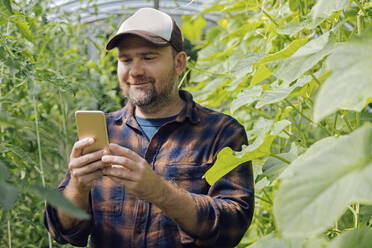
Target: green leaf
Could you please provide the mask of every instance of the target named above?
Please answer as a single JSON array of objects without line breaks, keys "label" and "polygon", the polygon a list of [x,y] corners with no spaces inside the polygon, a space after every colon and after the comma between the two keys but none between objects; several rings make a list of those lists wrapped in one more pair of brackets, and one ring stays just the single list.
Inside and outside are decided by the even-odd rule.
[{"label": "green leaf", "polygon": [[16,20],[16,25],[21,33],[25,38],[31,42],[32,42],[32,35],[31,31],[29,27],[29,25],[24,19],[18,18]]},{"label": "green leaf", "polygon": [[340,109],[360,112],[367,104],[367,103],[372,101],[372,76],[371,72],[372,64],[371,53],[372,55],[372,49],[371,45],[372,41],[372,29],[369,29],[363,36],[339,47],[334,50],[332,54],[328,57],[327,62],[328,67],[332,70],[332,74],[324,83],[321,87],[317,96],[314,107],[314,121],[318,122],[326,116],[335,112]]},{"label": "green leaf", "polygon": [[260,240],[249,246],[246,248],[323,248],[327,247],[328,242],[325,240],[316,237],[300,238],[292,238],[290,239],[286,238],[274,233],[270,233],[270,234],[260,239]]},{"label": "green leaf", "polygon": [[241,163],[261,157],[266,156],[270,154],[270,148],[275,136],[268,134],[273,127],[275,123],[271,120],[267,120],[260,118],[255,124],[254,129],[247,132],[248,140],[250,141],[254,140],[253,143],[247,146],[243,145],[242,151],[238,152],[233,151],[230,147],[226,147],[219,152],[217,156],[217,159],[212,167],[206,172],[204,176],[209,184],[212,185],[219,179],[236,167]]},{"label": "green leaf", "polygon": [[[288,165],[287,163],[277,158],[270,156],[269,156],[265,162],[262,168],[263,174],[265,176],[269,179],[267,180],[273,181],[285,170]],[[295,160],[298,155],[297,147],[296,146],[293,142],[291,148],[290,152],[286,153],[276,154],[280,157],[292,162],[294,160]]]},{"label": "green leaf", "polygon": [[[190,18],[184,22],[181,28],[182,30],[183,35],[193,43],[197,43],[200,41],[202,33],[203,28],[206,26],[206,21],[202,16],[198,16],[196,19],[192,19]],[[187,17],[182,17],[185,18]]]},{"label": "green leaf", "polygon": [[6,7],[10,14],[14,14],[13,13],[11,5],[11,1],[9,0],[2,0],[3,5]]},{"label": "green leaf", "polygon": [[271,71],[264,65],[259,65],[257,70],[254,74],[250,83],[251,86],[253,86],[262,81],[266,79],[272,75]]},{"label": "green leaf", "polygon": [[372,125],[365,125],[347,136],[343,136],[339,138],[331,137],[323,139],[314,144],[302,155],[295,160],[280,176],[281,182],[278,189],[275,193],[274,202],[274,215],[276,219],[279,230],[286,236],[302,236],[321,233],[343,214],[348,205],[354,202],[368,203],[372,202],[372,164]]},{"label": "green leaf", "polygon": [[291,85],[288,81],[278,86],[273,87],[273,89],[264,91],[262,95],[256,105],[255,108],[260,108],[266,105],[276,103],[281,101],[291,94],[296,88],[299,88],[304,86],[309,83],[312,79],[310,76],[306,76],[299,79],[295,83]]},{"label": "green leaf", "polygon": [[262,93],[262,86],[258,85],[260,86],[254,86],[251,88],[247,88],[245,89],[241,92],[239,94],[234,100],[231,104],[231,108],[230,109],[231,113],[234,113],[236,110],[245,105],[249,105],[258,100],[259,98],[260,100],[260,96]]},{"label": "green leaf", "polygon": [[71,215],[73,217],[80,219],[86,220],[90,218],[89,215],[79,208],[77,207],[71,202],[65,198],[61,192],[56,192],[58,191],[46,189],[39,186],[35,186],[35,190],[38,195],[39,195],[49,203],[53,206],[60,209],[67,214]]},{"label": "green leaf", "polygon": [[305,39],[301,39],[303,40],[295,40],[290,43],[287,47],[273,54],[271,54],[263,58],[258,62],[260,63],[266,63],[270,61],[286,58],[291,56],[300,48],[304,46],[304,44],[309,40]]},{"label": "green leaf", "polygon": [[4,209],[9,210],[14,204],[17,199],[17,189],[13,186],[3,181],[0,181],[0,196],[1,194],[0,201],[0,207],[1,205]]},{"label": "green leaf", "polygon": [[371,246],[372,234],[372,228],[363,227],[365,228],[356,229],[343,233],[339,236],[330,242],[329,248],[356,248],[354,247],[361,248],[370,248]]},{"label": "green leaf", "polygon": [[331,16],[334,11],[342,10],[348,4],[348,0],[318,0],[312,10],[311,13],[313,20],[314,21],[319,18],[326,18],[330,16]]},{"label": "green leaf", "polygon": [[266,63],[267,66],[273,73],[278,79],[282,79],[285,82],[292,82],[302,76],[306,72],[312,68],[321,60],[330,53],[334,49],[334,45],[328,44],[329,32],[315,39],[310,41],[302,47],[295,52],[291,57],[273,61]]}]

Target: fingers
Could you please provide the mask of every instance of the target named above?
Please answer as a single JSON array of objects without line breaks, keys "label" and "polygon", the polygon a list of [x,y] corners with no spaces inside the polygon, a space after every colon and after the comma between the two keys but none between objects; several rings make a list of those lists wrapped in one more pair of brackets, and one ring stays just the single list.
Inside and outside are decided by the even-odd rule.
[{"label": "fingers", "polygon": [[75,143],[72,149],[72,151],[70,157],[71,158],[75,158],[80,157],[84,148],[89,146],[93,144],[95,141],[96,140],[92,137],[87,137],[89,138],[85,138],[76,142]]},{"label": "fingers", "polygon": [[119,155],[122,155],[126,157],[135,161],[139,161],[143,160],[143,158],[137,154],[137,153],[129,149],[119,145],[118,144],[110,143],[110,151],[111,151]]},{"label": "fingers", "polygon": [[94,181],[96,179],[102,176],[103,176],[103,171],[99,169],[93,172],[82,176],[76,177],[75,176],[75,180],[77,180],[79,185],[88,185]]},{"label": "fingers", "polygon": [[131,170],[136,170],[138,167],[137,163],[134,161],[126,157],[110,155],[106,155],[102,156],[102,161],[106,163],[121,165]]},{"label": "fingers", "polygon": [[69,167],[70,170],[77,168],[79,168],[95,161],[100,160],[101,160],[101,158],[105,153],[105,151],[104,150],[100,150],[95,152],[87,154],[84,155],[76,158],[73,158],[70,160]]},{"label": "fingers", "polygon": [[106,164],[100,160],[97,161],[92,163],[91,163],[85,166],[72,169],[71,172],[72,176],[77,177],[81,177],[85,175],[90,174],[96,171],[108,166],[108,164]]},{"label": "fingers", "polygon": [[[103,175],[108,176],[110,176],[110,178],[115,178],[118,180],[138,181],[137,180],[136,173],[131,172],[131,171],[116,167],[108,167],[101,170],[103,171]],[[123,183],[122,181],[121,184]]]}]

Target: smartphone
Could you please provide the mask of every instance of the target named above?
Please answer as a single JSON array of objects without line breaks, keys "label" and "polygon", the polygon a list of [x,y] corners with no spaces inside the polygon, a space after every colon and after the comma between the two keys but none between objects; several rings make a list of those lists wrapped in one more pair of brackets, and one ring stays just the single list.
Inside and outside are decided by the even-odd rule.
[{"label": "smartphone", "polygon": [[109,150],[109,143],[107,131],[106,120],[104,113],[101,111],[86,111],[80,110],[75,112],[75,117],[77,128],[78,136],[79,140],[89,137],[95,137],[95,143],[87,147],[83,150],[83,154],[94,152],[103,149]]}]

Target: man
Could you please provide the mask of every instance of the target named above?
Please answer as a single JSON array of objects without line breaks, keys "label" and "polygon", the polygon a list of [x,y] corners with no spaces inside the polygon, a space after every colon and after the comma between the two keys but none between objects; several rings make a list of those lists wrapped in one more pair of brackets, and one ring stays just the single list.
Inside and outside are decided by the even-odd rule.
[{"label": "man", "polygon": [[253,215],[254,201],[252,170],[250,161],[240,165],[210,187],[202,176],[214,163],[220,150],[227,146],[239,151],[242,145],[247,143],[247,138],[243,127],[232,117],[202,107],[194,102],[190,93],[178,89],[178,76],[184,71],[186,64],[186,55],[183,50],[181,33],[173,18],[162,12],[149,8],[139,10],[122,24],[118,32],[107,44],[107,49],[118,48],[118,78],[124,94],[129,102],[123,109],[106,115],[108,132],[110,143],[110,151],[100,151],[82,155],[82,150],[95,142],[93,138],[82,139],[75,143],[70,156],[69,169],[64,180],[58,188],[73,203],[90,214],[91,219],[87,221],[79,221],[65,213],[48,205],[45,214],[45,223],[52,236],[60,243],[70,243],[77,246],[85,246],[90,235],[90,246],[95,247],[230,247],[237,245],[250,224]]}]

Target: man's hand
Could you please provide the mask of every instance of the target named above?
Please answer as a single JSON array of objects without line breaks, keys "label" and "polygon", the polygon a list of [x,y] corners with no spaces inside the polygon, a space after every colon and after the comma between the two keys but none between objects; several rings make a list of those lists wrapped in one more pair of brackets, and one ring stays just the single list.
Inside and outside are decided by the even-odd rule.
[{"label": "man's hand", "polygon": [[186,231],[195,235],[198,229],[197,222],[197,214],[196,205],[190,193],[164,180],[154,172],[145,159],[129,149],[120,146],[116,144],[110,144],[110,150],[112,155],[104,155],[102,158],[102,162],[114,164],[120,166],[114,166],[103,169],[103,174],[109,177],[117,183],[125,187],[127,190],[141,199],[146,200],[154,204],[162,210],[167,216],[175,221]]},{"label": "man's hand", "polygon": [[[95,180],[103,175],[102,168],[109,165],[102,162],[101,157],[109,151],[100,150],[89,154],[82,155],[83,149],[91,145],[95,142],[94,138],[86,138],[76,142],[73,147],[70,157],[70,161],[68,166],[70,171],[70,180],[63,192],[64,196],[75,204],[75,205],[88,212],[89,208],[89,192],[91,189]],[[72,217],[58,209],[57,214],[64,230],[68,230],[78,224],[80,221]]]},{"label": "man's hand", "polygon": [[163,181],[158,175],[157,176],[145,159],[129,149],[116,144],[110,144],[110,153],[116,155],[104,155],[101,160],[105,163],[110,163],[120,166],[114,166],[103,169],[103,174],[110,177],[112,180],[126,188],[126,190],[140,198],[151,202],[162,197],[162,192],[158,192]]},{"label": "man's hand", "polygon": [[105,154],[105,150],[100,150],[95,152],[82,155],[83,149],[91,145],[95,142],[94,138],[87,138],[77,141],[74,145],[70,157],[70,162],[68,166],[70,171],[71,177],[69,184],[72,187],[78,192],[88,194],[93,185],[94,180],[102,176],[103,174],[102,169],[108,165],[101,161],[101,157]]}]

